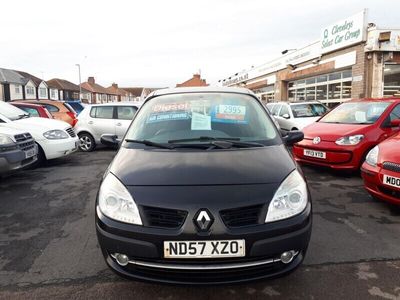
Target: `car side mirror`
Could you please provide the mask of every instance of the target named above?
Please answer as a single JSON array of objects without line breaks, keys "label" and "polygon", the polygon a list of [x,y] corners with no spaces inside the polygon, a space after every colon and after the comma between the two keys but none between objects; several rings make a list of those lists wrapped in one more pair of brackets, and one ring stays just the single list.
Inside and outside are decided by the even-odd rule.
[{"label": "car side mirror", "polygon": [[288,114],[283,114],[282,117],[286,119],[290,119],[290,115]]},{"label": "car side mirror", "polygon": [[392,120],[390,123],[391,127],[400,127],[400,119],[394,119],[396,120]]},{"label": "car side mirror", "polygon": [[304,138],[304,133],[301,131],[296,130],[294,131],[289,131],[287,135],[284,137],[283,138],[284,141],[287,146],[291,146],[296,143],[302,141]]},{"label": "car side mirror", "polygon": [[117,135],[107,134],[103,134],[100,139],[101,144],[102,144],[108,147],[115,148],[117,149],[119,146],[120,142],[118,139]]}]

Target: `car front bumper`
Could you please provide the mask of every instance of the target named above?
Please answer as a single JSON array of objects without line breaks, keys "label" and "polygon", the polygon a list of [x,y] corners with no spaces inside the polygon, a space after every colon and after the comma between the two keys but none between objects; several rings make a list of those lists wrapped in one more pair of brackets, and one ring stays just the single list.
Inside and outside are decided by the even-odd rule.
[{"label": "car front bumper", "polygon": [[47,160],[55,159],[61,157],[66,156],[76,151],[77,151],[79,145],[79,141],[78,137],[70,137],[66,139],[56,139],[54,140],[44,139],[37,141],[38,143],[42,148],[45,154]]},{"label": "car front bumper", "polygon": [[0,152],[0,174],[8,172],[16,171],[17,170],[28,166],[35,162],[37,159],[37,154],[38,150],[36,145],[34,145],[34,155],[28,158],[27,159],[26,154],[23,150],[19,149],[8,151]]},{"label": "car front bumper", "polygon": [[383,184],[383,179],[384,175],[400,178],[400,173],[398,173],[380,168],[381,167],[374,167],[364,162],[361,169],[361,174],[364,181],[364,185],[366,189],[370,194],[376,198],[393,204],[400,205],[400,190],[395,187],[390,186]]},{"label": "car front bumper", "polygon": [[[310,240],[312,220],[311,213],[311,206],[310,202],[302,213],[292,218],[272,223],[253,226],[233,230],[226,228],[225,232],[220,232],[205,236],[195,232],[189,233],[184,230],[169,230],[125,224],[112,220],[105,216],[97,208],[96,221],[96,228],[99,243],[108,266],[118,274],[125,277],[139,280],[173,284],[188,284],[193,285],[238,283],[283,275],[297,268],[303,260]],[[189,259],[176,259],[164,258],[163,242],[169,240],[198,240],[200,239],[217,240],[246,239],[246,257],[237,258]],[[294,259],[286,264],[280,261],[280,256],[283,252],[292,250],[296,252]],[[129,256],[129,263],[125,266],[118,264],[114,256],[117,252]]]},{"label": "car front bumper", "polygon": [[[297,162],[320,166],[328,167],[332,169],[341,170],[349,170],[351,171],[359,169],[366,147],[362,145],[352,146],[341,146],[337,145],[333,142],[322,141],[321,143],[317,145],[313,144],[312,140],[304,140],[299,143],[293,146],[293,151],[294,157]],[[304,154],[305,149],[317,151],[321,151],[326,153],[326,157],[325,159],[306,156]]]}]

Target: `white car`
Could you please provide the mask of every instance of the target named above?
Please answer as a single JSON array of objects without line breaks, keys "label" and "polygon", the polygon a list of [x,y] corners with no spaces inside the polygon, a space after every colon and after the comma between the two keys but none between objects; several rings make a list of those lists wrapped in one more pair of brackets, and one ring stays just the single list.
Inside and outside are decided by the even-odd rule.
[{"label": "white car", "polygon": [[135,114],[139,107],[139,105],[135,103],[125,102],[117,102],[119,103],[96,104],[85,107],[78,117],[78,121],[74,128],[74,129],[80,140],[80,149],[86,152],[93,151],[100,142],[101,136],[105,134],[109,134],[116,135],[118,139],[122,139],[126,132]]},{"label": "white car", "polygon": [[75,133],[67,122],[51,119],[32,117],[22,110],[7,103],[0,101],[0,126],[29,132],[35,140],[39,147],[38,158],[39,160],[50,160],[68,155],[76,151],[79,145],[79,140]]},{"label": "white car", "polygon": [[280,128],[284,131],[303,130],[303,128],[313,123],[330,110],[323,104],[317,101],[311,101],[309,102],[287,102],[269,103],[266,105],[272,116],[276,119],[279,124]]},{"label": "white car", "polygon": [[13,171],[29,166],[37,161],[37,157],[38,149],[36,144],[30,133],[27,132],[5,127],[0,127],[0,175],[9,172]]}]

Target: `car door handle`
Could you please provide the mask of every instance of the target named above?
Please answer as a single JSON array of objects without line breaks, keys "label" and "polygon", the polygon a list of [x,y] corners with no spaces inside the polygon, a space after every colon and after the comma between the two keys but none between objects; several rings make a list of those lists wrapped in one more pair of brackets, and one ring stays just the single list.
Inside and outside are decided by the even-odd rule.
[{"label": "car door handle", "polygon": [[116,126],[122,126],[122,124],[120,123],[116,123]]},{"label": "car door handle", "polygon": [[93,124],[93,121],[89,121],[88,124]]}]

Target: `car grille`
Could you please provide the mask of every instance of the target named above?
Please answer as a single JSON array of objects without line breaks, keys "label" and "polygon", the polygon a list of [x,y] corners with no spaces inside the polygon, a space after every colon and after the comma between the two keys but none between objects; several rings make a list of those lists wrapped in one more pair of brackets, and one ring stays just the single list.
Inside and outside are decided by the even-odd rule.
[{"label": "car grille", "polygon": [[26,133],[22,134],[19,134],[14,136],[15,139],[20,150],[26,151],[34,148],[34,145],[35,143],[31,135],[32,134]]},{"label": "car grille", "polygon": [[395,172],[396,172],[400,173],[400,164],[395,163],[391,162],[384,162],[383,165],[383,169],[388,170]]},{"label": "car grille", "polygon": [[70,127],[66,129],[66,131],[70,136],[71,137],[76,137],[76,132],[75,134],[74,130]]},{"label": "car grille", "polygon": [[392,197],[400,199],[400,191],[399,191],[392,189],[384,187],[379,187],[380,191],[385,194]]},{"label": "car grille", "polygon": [[224,223],[228,227],[241,227],[255,225],[260,224],[260,216],[262,209],[263,205],[256,205],[252,206],[230,209],[221,211],[220,214]]},{"label": "car grille", "polygon": [[172,229],[176,229],[181,227],[186,219],[187,213],[186,211],[172,209],[168,209],[144,206],[142,207],[146,221],[146,226]]}]

